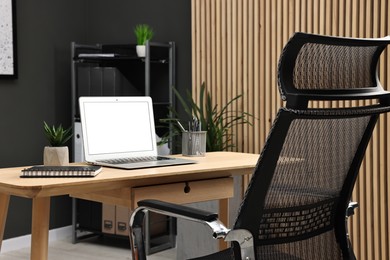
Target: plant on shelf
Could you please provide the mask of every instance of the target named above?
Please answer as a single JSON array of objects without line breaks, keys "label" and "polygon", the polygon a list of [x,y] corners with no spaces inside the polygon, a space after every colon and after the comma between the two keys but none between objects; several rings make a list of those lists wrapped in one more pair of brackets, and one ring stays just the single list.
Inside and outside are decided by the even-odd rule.
[{"label": "plant on shelf", "polygon": [[145,57],[145,46],[146,42],[152,39],[154,34],[154,32],[152,28],[149,25],[145,24],[139,24],[135,26],[134,31],[135,37],[136,35],[137,47],[136,45],[137,55],[140,57]]},{"label": "plant on shelf", "polygon": [[46,137],[50,144],[51,145],[44,148],[44,165],[50,166],[67,165],[69,164],[69,149],[65,144],[71,139],[73,134],[72,132],[72,128],[70,127],[66,129],[63,128],[62,125],[57,126],[49,126],[44,120],[44,132]]},{"label": "plant on shelf", "polygon": [[[253,125],[247,118],[253,117],[250,113],[232,110],[232,105],[243,96],[239,95],[233,98],[220,109],[219,109],[217,104],[213,104],[211,94],[207,92],[205,83],[203,82],[200,89],[199,100],[199,104],[194,101],[189,90],[186,94],[186,99],[184,99],[174,87],[173,90],[177,98],[184,109],[185,113],[188,118],[196,118],[200,123],[202,127],[202,130],[207,131],[206,152],[227,150],[234,147],[232,128],[237,125],[246,124]],[[167,123],[172,123],[173,127],[172,136],[179,135],[183,130],[178,111],[173,107],[169,107],[169,117],[159,121]]]}]

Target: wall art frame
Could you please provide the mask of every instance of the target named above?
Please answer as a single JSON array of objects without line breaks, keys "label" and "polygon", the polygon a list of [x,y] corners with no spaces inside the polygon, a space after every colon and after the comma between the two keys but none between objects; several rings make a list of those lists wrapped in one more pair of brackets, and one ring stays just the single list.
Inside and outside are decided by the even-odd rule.
[{"label": "wall art frame", "polygon": [[15,0],[0,0],[0,79],[15,78],[18,76],[17,69],[16,34],[16,5]]}]

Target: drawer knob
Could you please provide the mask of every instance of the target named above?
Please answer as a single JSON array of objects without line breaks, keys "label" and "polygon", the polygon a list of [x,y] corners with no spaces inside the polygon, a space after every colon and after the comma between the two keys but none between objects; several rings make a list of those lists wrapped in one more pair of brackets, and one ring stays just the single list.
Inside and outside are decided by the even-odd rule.
[{"label": "drawer knob", "polygon": [[189,193],[191,189],[187,181],[185,184],[184,191],[184,193]]}]

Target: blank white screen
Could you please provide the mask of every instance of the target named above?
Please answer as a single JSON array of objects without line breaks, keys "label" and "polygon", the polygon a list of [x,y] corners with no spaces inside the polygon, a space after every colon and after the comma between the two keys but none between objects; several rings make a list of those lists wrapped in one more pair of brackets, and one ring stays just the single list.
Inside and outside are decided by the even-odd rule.
[{"label": "blank white screen", "polygon": [[154,130],[151,123],[154,119],[149,117],[149,110],[148,103],[140,101],[139,102],[113,101],[112,102],[100,103],[89,102],[85,104],[85,124],[87,136],[88,148],[88,153],[92,155],[115,153],[139,152],[152,151],[153,147],[152,134],[154,134]]}]

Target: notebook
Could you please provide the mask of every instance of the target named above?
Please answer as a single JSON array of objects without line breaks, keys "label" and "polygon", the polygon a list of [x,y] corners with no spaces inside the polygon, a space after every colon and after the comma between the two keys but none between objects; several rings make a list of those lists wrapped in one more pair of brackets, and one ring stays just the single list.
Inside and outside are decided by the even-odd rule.
[{"label": "notebook", "polygon": [[89,163],[93,164],[126,169],[133,169],[195,163],[195,161],[186,159],[163,156],[158,156],[153,111],[152,99],[149,97],[98,97],[80,97],[79,100],[85,160]]},{"label": "notebook", "polygon": [[86,166],[45,166],[35,166],[23,169],[21,173],[20,177],[26,178],[43,177],[93,177],[100,173],[103,167],[94,165]]}]

